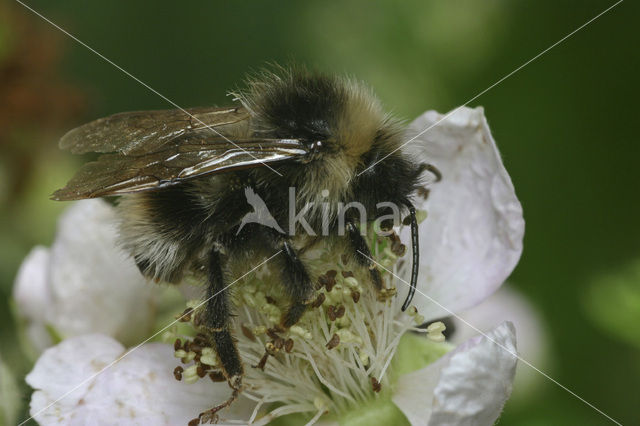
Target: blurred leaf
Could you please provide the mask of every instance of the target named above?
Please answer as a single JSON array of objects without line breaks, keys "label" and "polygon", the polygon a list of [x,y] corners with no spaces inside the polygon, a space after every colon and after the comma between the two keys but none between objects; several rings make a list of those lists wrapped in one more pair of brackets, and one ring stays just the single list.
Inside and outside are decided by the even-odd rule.
[{"label": "blurred leaf", "polygon": [[0,357],[0,426],[5,426],[16,424],[16,419],[20,405],[20,398],[19,391],[12,373],[6,364],[5,365]]},{"label": "blurred leaf", "polygon": [[632,344],[640,348],[640,330],[637,326],[640,322],[640,259],[625,268],[598,279],[592,284],[585,298],[585,308],[589,317],[602,329],[617,338]]}]

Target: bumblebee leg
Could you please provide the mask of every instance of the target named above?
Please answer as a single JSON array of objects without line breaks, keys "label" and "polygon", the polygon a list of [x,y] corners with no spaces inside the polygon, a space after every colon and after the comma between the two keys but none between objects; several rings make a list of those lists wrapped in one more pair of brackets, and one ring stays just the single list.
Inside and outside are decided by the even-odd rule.
[{"label": "bumblebee leg", "polygon": [[347,236],[349,239],[351,247],[355,256],[354,257],[357,263],[368,268],[373,283],[377,291],[381,291],[383,288],[383,281],[380,273],[375,264],[371,259],[372,257],[371,252],[366,241],[356,226],[353,222],[347,222],[346,226]]},{"label": "bumblebee leg", "polygon": [[295,251],[286,240],[281,247],[285,255],[284,266],[282,273],[283,283],[291,299],[292,303],[282,320],[282,326],[288,328],[297,323],[306,310],[309,299],[313,294],[314,286],[302,262],[298,257]]},{"label": "bumblebee leg", "polygon": [[213,249],[209,258],[207,298],[206,308],[203,318],[204,326],[208,328],[211,332],[214,346],[221,363],[223,372],[232,391],[232,395],[227,401],[200,414],[197,420],[202,423],[212,423],[217,421],[217,412],[223,408],[229,406],[238,396],[242,388],[243,366],[233,337],[229,329],[230,308],[225,286],[220,255],[217,249]]}]

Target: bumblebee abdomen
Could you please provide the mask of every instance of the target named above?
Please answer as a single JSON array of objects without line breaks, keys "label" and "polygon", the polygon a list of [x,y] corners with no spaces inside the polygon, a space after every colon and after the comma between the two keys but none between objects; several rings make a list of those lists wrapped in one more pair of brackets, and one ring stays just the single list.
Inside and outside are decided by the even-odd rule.
[{"label": "bumblebee abdomen", "polygon": [[199,261],[203,247],[211,247],[208,243],[211,235],[207,220],[208,214],[207,209],[201,205],[180,185],[160,190],[127,195],[122,198],[119,207],[122,219],[120,227],[122,244],[133,258],[143,274],[147,277],[177,284],[182,278],[186,270],[195,268]]}]

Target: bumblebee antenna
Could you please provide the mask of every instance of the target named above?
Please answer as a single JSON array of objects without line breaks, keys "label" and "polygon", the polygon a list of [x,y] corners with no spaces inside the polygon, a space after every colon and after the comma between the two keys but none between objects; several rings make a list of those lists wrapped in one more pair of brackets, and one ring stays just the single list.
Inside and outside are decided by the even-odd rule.
[{"label": "bumblebee antenna", "polygon": [[412,266],[409,292],[402,306],[402,312],[407,309],[413,298],[416,290],[419,266],[419,252],[418,229],[418,223],[416,217],[416,212],[414,206],[408,201],[405,202],[409,210],[410,216],[411,233],[412,243]]}]

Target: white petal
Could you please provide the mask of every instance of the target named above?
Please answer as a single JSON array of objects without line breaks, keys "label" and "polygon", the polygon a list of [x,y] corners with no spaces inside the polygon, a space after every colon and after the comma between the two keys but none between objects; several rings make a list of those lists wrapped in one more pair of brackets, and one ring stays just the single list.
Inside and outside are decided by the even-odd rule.
[{"label": "white petal", "polygon": [[[230,394],[230,388],[224,383],[214,383],[209,380],[202,380],[194,384],[179,382],[173,377],[172,370],[180,362],[173,357],[173,348],[169,345],[157,343],[146,344],[133,351],[101,373],[97,373],[124,354],[124,347],[109,336],[93,334],[71,338],[46,351],[38,361],[34,369],[27,377],[27,383],[36,389],[32,397],[30,412],[41,425],[148,425],[185,425],[201,412],[226,399]],[[252,403],[242,398],[233,404],[231,410],[221,412],[220,417],[246,420],[251,413]],[[85,380],[84,384],[50,407],[45,409],[50,404]]]},{"label": "white petal", "polygon": [[23,261],[20,267],[15,280],[13,291],[13,297],[19,309],[20,316],[41,322],[45,321],[45,310],[50,304],[50,296],[47,283],[49,272],[49,250],[41,245],[33,248]]},{"label": "white petal", "polygon": [[38,354],[53,343],[45,325],[47,312],[51,305],[51,296],[48,283],[50,259],[49,249],[38,246],[31,250],[22,263],[15,279],[13,291],[13,298],[16,304],[18,314],[26,323],[26,333],[29,341]]},{"label": "white petal", "polygon": [[[420,270],[419,289],[453,312],[473,306],[495,291],[509,275],[521,256],[524,225],[521,206],[515,194],[511,180],[504,167],[481,108],[472,109],[463,107],[407,145],[407,152],[419,161],[431,163],[441,171],[443,180],[430,186],[431,192],[427,201],[416,194],[416,208],[428,211],[428,218],[420,224]],[[450,314],[420,294],[415,294],[414,303],[427,320]],[[409,137],[433,125],[445,116],[429,110],[410,125]],[[410,241],[409,230],[405,227],[402,231],[402,241]],[[401,297],[406,293],[406,285],[398,283]],[[407,278],[406,267],[402,273]]]},{"label": "white petal", "polygon": [[508,322],[502,324],[484,336],[478,336],[466,342],[434,363],[422,369],[400,377],[397,383],[393,399],[414,426],[425,425],[492,425],[499,416],[506,401],[511,393],[516,364],[515,328]]},{"label": "white petal", "polygon": [[116,215],[113,208],[101,199],[78,201],[64,213],[59,222],[58,232],[51,250],[50,290],[52,295],[52,308],[47,319],[62,336],[72,336],[96,332],[108,334],[127,344],[137,343],[147,336],[152,326],[155,301],[154,293],[160,291],[145,280],[137,269],[133,261],[117,245]]},{"label": "white petal", "polygon": [[31,415],[35,414],[48,403],[58,399],[78,385],[78,389],[73,391],[58,404],[46,412],[45,416],[55,416],[76,405],[91,385],[92,381],[81,383],[86,379],[90,377],[116,358],[124,351],[124,347],[112,338],[102,335],[86,335],[79,337],[68,339],[57,345],[46,350],[37,361],[33,369],[26,377],[26,382],[36,390],[32,398],[31,407]]},{"label": "white petal", "polygon": [[[503,321],[508,321],[514,324],[518,334],[518,352],[526,360],[542,370],[546,370],[550,361],[550,350],[546,331],[539,314],[523,295],[511,287],[506,285],[480,304],[466,311],[459,313],[459,317],[483,332],[487,332]],[[516,374],[514,392],[511,401],[520,397],[529,398],[537,385],[545,382],[544,377],[534,370],[522,363],[518,363]],[[479,334],[456,317],[452,318],[455,330],[449,342],[456,345],[461,343]]]}]

